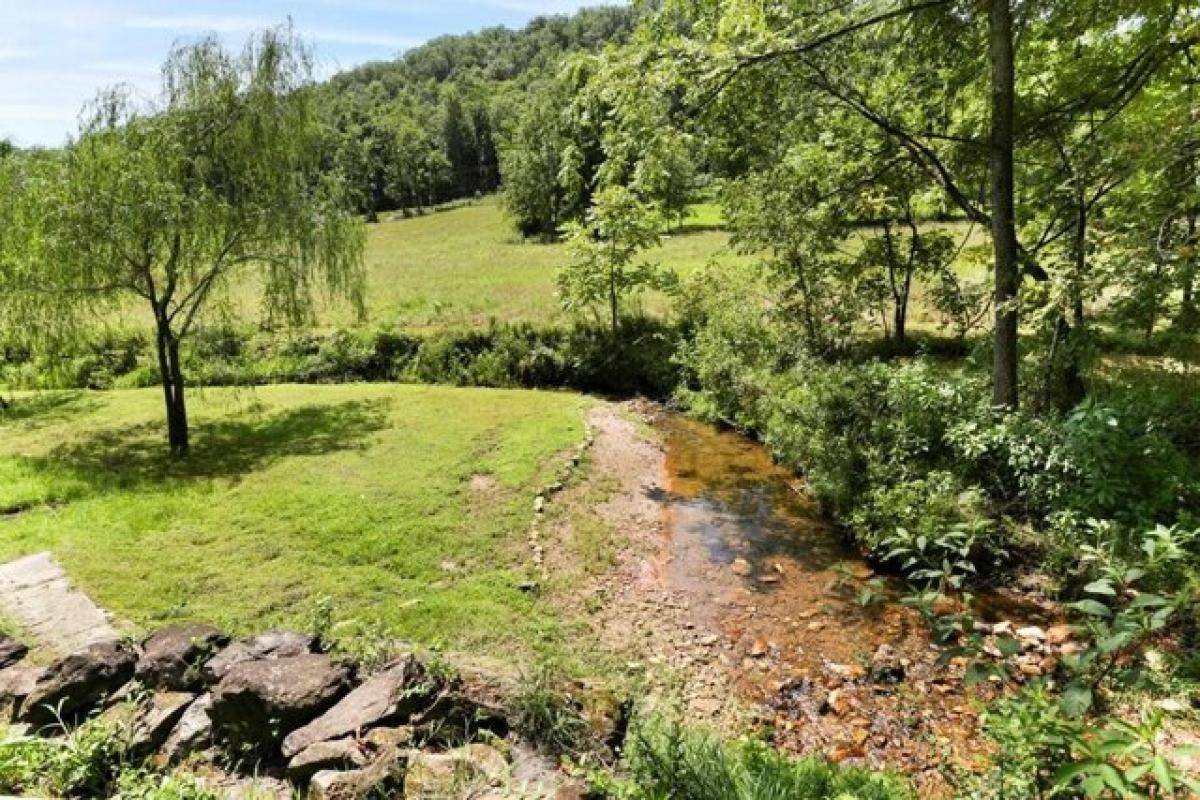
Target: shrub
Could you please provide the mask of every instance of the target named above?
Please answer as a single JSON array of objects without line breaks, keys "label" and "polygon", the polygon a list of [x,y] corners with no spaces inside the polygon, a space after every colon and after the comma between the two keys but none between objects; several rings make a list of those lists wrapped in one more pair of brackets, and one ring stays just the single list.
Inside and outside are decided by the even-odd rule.
[{"label": "shrub", "polygon": [[842,767],[814,757],[794,759],[781,754],[765,743],[751,740],[723,741],[713,734],[699,729],[688,729],[673,720],[660,717],[641,720],[631,732],[626,749],[624,762],[630,774],[630,779],[609,790],[627,800],[731,800],[826,800],[830,798],[852,798],[856,800],[888,800],[916,797],[898,777],[863,769]]}]

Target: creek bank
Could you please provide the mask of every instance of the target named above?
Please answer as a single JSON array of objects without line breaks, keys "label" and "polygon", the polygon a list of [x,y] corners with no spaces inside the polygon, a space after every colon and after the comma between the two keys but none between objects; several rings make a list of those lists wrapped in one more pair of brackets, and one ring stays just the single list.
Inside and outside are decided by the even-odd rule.
[{"label": "creek bank", "polygon": [[[0,696],[12,720],[10,744],[29,736],[66,746],[64,736],[73,725],[94,719],[110,728],[130,758],[162,767],[184,764],[214,790],[231,799],[253,783],[257,797],[291,798],[296,787],[307,788],[313,798],[356,798],[381,795],[411,798],[509,796],[563,800],[583,796],[584,788],[512,730],[519,688],[507,676],[487,674],[469,666],[457,670],[398,643],[393,660],[367,675],[329,655],[315,637],[292,632],[272,632],[235,642],[212,626],[190,625],[162,629],[138,645],[115,643],[96,644],[42,667],[16,660],[0,672]],[[592,720],[604,735],[623,728],[619,722]],[[611,743],[596,736],[596,753],[611,758]],[[228,764],[245,764],[245,774],[229,770]]]}]

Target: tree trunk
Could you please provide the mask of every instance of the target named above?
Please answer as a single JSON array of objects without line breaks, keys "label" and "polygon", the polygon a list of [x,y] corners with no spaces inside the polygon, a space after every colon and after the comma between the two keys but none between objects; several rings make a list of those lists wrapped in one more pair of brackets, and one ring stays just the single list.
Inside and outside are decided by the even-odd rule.
[{"label": "tree trunk", "polygon": [[184,390],[185,386],[180,364],[178,340],[171,332],[165,323],[160,321],[156,335],[156,346],[167,417],[169,446],[172,453],[179,455],[185,454],[189,448],[189,434]]},{"label": "tree trunk", "polygon": [[993,366],[993,405],[1011,411],[1018,406],[1018,313],[1015,306],[1019,283],[1015,219],[1014,180],[1015,72],[1011,0],[991,0],[989,18],[989,46],[992,71],[991,168],[992,231],[995,257],[994,276],[995,316]]},{"label": "tree trunk", "polygon": [[1195,213],[1189,213],[1188,218],[1187,251],[1180,278],[1182,293],[1181,303],[1177,319],[1177,328],[1187,333],[1194,332],[1200,325],[1200,311],[1197,307],[1196,296],[1197,258],[1196,250],[1200,243],[1200,238],[1197,233],[1197,219]]},{"label": "tree trunk", "polygon": [[615,270],[610,269],[609,293],[612,331],[615,338],[618,328],[618,299],[617,295]]}]

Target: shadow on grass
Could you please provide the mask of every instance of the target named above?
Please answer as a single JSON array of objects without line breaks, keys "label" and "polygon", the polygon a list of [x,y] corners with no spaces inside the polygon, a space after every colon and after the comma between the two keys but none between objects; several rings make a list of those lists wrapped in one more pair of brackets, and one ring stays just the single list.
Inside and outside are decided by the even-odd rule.
[{"label": "shadow on grass", "polygon": [[87,392],[79,391],[64,391],[21,396],[6,400],[7,405],[0,409],[0,425],[15,423],[21,423],[25,429],[40,428],[68,421],[96,410],[101,404],[97,398]]},{"label": "shadow on grass", "polygon": [[97,431],[85,439],[60,446],[45,457],[31,460],[34,465],[62,476],[64,472],[98,492],[121,489],[148,488],[193,480],[216,479],[237,479],[285,457],[318,455],[366,447],[367,436],[387,426],[386,400],[377,400],[306,406],[266,415],[248,411],[236,417],[193,424],[191,452],[178,458],[168,452],[163,422],[149,423]]}]

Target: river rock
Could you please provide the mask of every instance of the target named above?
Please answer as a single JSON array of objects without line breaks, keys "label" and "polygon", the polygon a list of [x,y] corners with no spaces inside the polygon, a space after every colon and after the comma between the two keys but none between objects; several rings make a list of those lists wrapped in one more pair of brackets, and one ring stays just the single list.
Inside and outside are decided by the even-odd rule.
[{"label": "river rock", "polygon": [[60,714],[65,719],[93,709],[132,678],[137,656],[128,648],[116,642],[103,642],[66,657],[47,668],[39,677],[21,707],[20,719],[35,725],[45,725],[58,722]]},{"label": "river rock", "polygon": [[1034,626],[1027,626],[1015,630],[1015,637],[1025,643],[1040,643],[1046,639],[1046,634],[1040,627]]},{"label": "river rock", "polygon": [[206,678],[212,683],[219,682],[233,666],[250,661],[295,657],[316,652],[318,641],[312,635],[288,631],[273,631],[230,644],[205,664],[204,670]]},{"label": "river rock", "polygon": [[872,680],[878,683],[898,683],[904,680],[906,673],[906,665],[896,648],[889,644],[883,643],[877,649],[873,655],[870,664],[870,675]]},{"label": "river rock", "polygon": [[437,687],[428,677],[423,665],[412,654],[406,656],[370,678],[317,719],[287,736],[283,741],[282,752],[285,757],[291,758],[317,743],[350,735],[373,726],[405,721],[414,714],[429,707],[434,698]]},{"label": "river rock", "polygon": [[352,737],[331,741],[324,741],[314,744],[292,757],[287,766],[288,779],[298,783],[308,782],[317,772],[350,770],[366,766],[368,759],[359,744]]},{"label": "river rock", "polygon": [[278,743],[284,735],[317,717],[344,695],[349,686],[350,674],[346,667],[334,664],[327,655],[307,654],[296,656],[243,662],[230,667],[212,693],[212,704],[209,712],[217,738],[236,744],[249,745],[263,751]]},{"label": "river rock", "polygon": [[143,653],[137,664],[135,677],[146,686],[180,691],[199,689],[203,682],[201,668],[217,651],[228,643],[229,637],[211,625],[193,624],[168,627],[150,636],[142,645]]},{"label": "river rock", "polygon": [[1074,631],[1070,625],[1061,624],[1052,626],[1046,630],[1046,642],[1051,645],[1056,646],[1060,646],[1073,638]]},{"label": "river rock", "polygon": [[508,773],[508,762],[498,750],[485,744],[473,743],[441,754],[417,753],[411,758],[404,786],[404,800],[443,800],[447,798],[464,798],[471,797],[488,788],[502,785]]},{"label": "river rock", "polygon": [[192,754],[208,748],[212,743],[212,721],[208,714],[212,701],[211,695],[205,694],[197,698],[184,710],[175,727],[170,733],[161,751],[168,763],[177,763],[184,760]]},{"label": "river rock", "polygon": [[6,668],[15,664],[24,658],[28,652],[28,647],[22,643],[11,637],[0,634],[0,669]]}]

